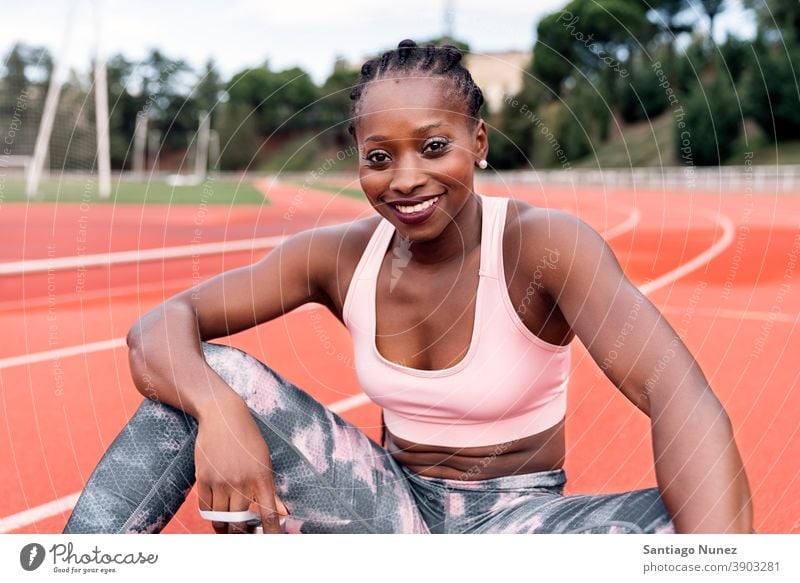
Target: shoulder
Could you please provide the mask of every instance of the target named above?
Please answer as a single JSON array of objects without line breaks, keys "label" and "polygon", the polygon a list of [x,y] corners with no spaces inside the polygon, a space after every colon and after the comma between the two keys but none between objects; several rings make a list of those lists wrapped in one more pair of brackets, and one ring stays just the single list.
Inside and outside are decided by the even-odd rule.
[{"label": "shoulder", "polygon": [[376,215],[354,221],[306,229],[289,236],[283,243],[284,247],[291,246],[304,249],[309,255],[308,260],[322,264],[330,264],[332,260],[345,260],[353,253],[363,252],[365,247],[380,221],[380,217]]},{"label": "shoulder", "polygon": [[[599,232],[584,220],[567,211],[542,207],[537,207],[521,201],[509,200],[509,217],[506,228],[516,228],[519,232],[525,249],[532,250],[541,250],[544,244],[571,255],[578,250],[584,251],[605,246],[605,240]],[[515,211],[511,210],[513,204]]]},{"label": "shoulder", "polygon": [[519,233],[520,258],[522,265],[533,271],[544,262],[548,266],[543,276],[543,283],[547,284],[556,298],[563,290],[563,286],[579,277],[588,277],[593,278],[620,274],[619,266],[613,252],[601,234],[584,220],[567,211],[534,206],[524,203],[515,205],[517,211],[515,215],[509,207],[509,215],[513,215],[507,223],[506,228],[517,229]]},{"label": "shoulder", "polygon": [[291,236],[284,245],[289,244],[299,251],[292,254],[293,260],[304,262],[303,268],[307,270],[334,305],[341,307],[347,289],[356,267],[381,219],[377,214],[363,219],[308,229]]},{"label": "shoulder", "polygon": [[[543,242],[567,242],[579,239],[592,240],[602,239],[601,235],[590,225],[586,221],[567,211],[543,207],[537,207],[521,201],[509,199],[509,215],[515,216],[516,222],[521,234],[528,240],[535,240]],[[516,209],[516,213],[511,213],[512,204]]]}]

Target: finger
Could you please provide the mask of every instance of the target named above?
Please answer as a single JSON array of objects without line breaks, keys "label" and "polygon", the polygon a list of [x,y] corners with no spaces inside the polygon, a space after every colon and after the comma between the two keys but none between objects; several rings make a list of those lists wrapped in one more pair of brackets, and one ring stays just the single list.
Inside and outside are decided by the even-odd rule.
[{"label": "finger", "polygon": [[[212,489],[212,510],[219,511],[225,512],[229,510],[229,494],[219,486]],[[228,532],[228,524],[230,523],[219,521],[212,521],[212,526],[217,534],[224,534]]]},{"label": "finger", "polygon": [[197,493],[199,505],[199,510],[212,510],[212,492],[210,488],[204,483],[197,482]]},{"label": "finger", "polygon": [[280,533],[280,517],[276,507],[276,499],[271,479],[265,478],[260,483],[256,492],[255,501],[257,505],[257,509],[260,515],[264,534],[276,534]]},{"label": "finger", "polygon": [[[198,481],[197,486],[197,493],[199,510],[203,511],[212,510],[213,506],[213,497],[211,488],[206,484]],[[212,524],[212,530],[214,527],[212,522]]]},{"label": "finger", "polygon": [[274,494],[275,505],[278,513],[283,516],[286,516],[290,514],[283,501],[279,498],[277,494]]},{"label": "finger", "polygon": [[[236,512],[245,511],[249,509],[250,502],[249,498],[245,496],[239,491],[233,491],[230,496],[230,500],[229,511]],[[247,534],[247,522],[230,522],[228,525],[228,534]]]}]

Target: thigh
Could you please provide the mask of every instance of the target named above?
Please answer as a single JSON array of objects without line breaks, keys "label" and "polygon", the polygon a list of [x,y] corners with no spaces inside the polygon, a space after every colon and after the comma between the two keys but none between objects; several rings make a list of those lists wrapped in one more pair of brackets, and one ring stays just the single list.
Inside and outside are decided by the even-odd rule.
[{"label": "thigh", "polygon": [[202,343],[206,361],[247,403],[268,445],[277,493],[291,513],[285,523],[287,532],[427,532],[427,527],[416,505],[407,480],[399,465],[385,449],[366,436],[363,432],[343,419],[263,363],[241,350],[212,343]]},{"label": "thigh", "polygon": [[557,534],[592,533],[674,533],[674,527],[656,487],[616,494],[590,495],[575,495],[533,494],[510,497],[494,507],[492,514],[481,521],[480,527],[473,532],[494,533],[534,533]]},{"label": "thigh", "polygon": [[544,499],[535,497],[526,504],[521,504],[501,517],[501,533],[503,526],[512,529],[504,532],[524,532],[564,534],[585,533],[674,533],[674,527],[657,488],[651,488],[614,494],[554,496]]}]

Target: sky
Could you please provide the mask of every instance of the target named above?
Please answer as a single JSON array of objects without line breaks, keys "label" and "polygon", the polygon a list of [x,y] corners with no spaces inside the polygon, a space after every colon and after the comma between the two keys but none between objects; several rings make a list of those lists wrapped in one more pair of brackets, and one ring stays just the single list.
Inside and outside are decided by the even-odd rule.
[{"label": "sky", "polygon": [[[320,85],[329,74],[337,55],[359,63],[378,51],[393,48],[405,37],[420,41],[442,35],[444,28],[445,0],[403,0],[392,2],[369,0],[108,0],[24,0],[7,9],[0,20],[0,55],[5,55],[16,41],[45,46],[61,55],[68,14],[75,19],[67,56],[77,69],[86,69],[95,43],[95,4],[99,5],[102,25],[100,45],[106,55],[122,52],[130,60],[142,59],[152,47],[157,47],[170,57],[183,59],[199,70],[209,58],[213,58],[222,77],[226,78],[247,67],[259,66],[268,59],[271,68],[277,70],[299,65]],[[535,25],[542,16],[564,7],[568,0],[452,0],[454,37],[467,41],[473,51],[530,50],[535,38]],[[733,7],[719,19],[717,37],[733,30],[740,37],[752,36],[752,20],[743,16],[739,0],[728,0]]]}]

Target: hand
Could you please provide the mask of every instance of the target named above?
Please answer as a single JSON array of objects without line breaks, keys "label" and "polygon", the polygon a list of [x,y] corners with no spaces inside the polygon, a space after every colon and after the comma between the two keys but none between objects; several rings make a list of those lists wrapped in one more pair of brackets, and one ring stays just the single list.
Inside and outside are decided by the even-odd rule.
[{"label": "hand", "polygon": [[[261,518],[264,533],[280,533],[279,515],[289,515],[286,507],[275,495],[270,455],[266,442],[243,400],[239,400],[217,405],[213,412],[204,416],[198,425],[198,434],[195,447],[196,475],[200,510],[231,511],[231,512],[248,510],[251,502],[255,502]],[[215,533],[245,533],[247,528],[245,523],[212,522]]]}]

